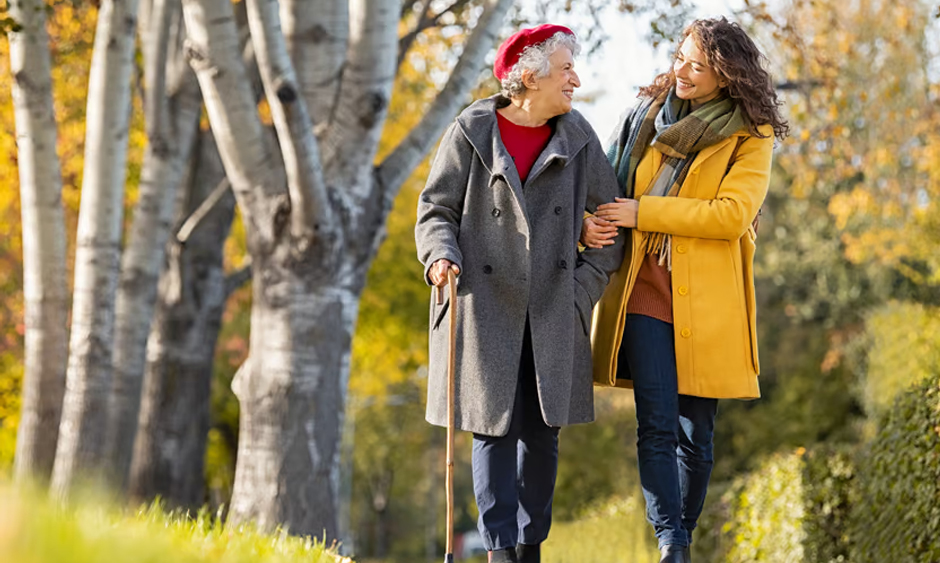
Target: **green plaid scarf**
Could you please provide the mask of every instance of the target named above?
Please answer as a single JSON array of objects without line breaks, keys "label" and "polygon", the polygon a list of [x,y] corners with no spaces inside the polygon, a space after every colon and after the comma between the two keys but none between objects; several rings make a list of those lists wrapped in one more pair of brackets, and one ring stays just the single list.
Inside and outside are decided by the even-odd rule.
[{"label": "green plaid scarf", "polygon": [[[645,99],[627,115],[609,146],[607,155],[628,198],[634,198],[639,195],[676,197],[698,152],[725,139],[749,125],[747,118],[740,106],[729,97],[723,95],[691,111],[691,101],[679,99],[672,88],[656,98]],[[663,153],[663,161],[646,191],[637,191],[634,184],[637,167],[649,145]],[[659,265],[666,263],[671,271],[671,257],[669,237],[661,233],[653,233],[647,238],[646,250],[647,254],[659,254]]]}]

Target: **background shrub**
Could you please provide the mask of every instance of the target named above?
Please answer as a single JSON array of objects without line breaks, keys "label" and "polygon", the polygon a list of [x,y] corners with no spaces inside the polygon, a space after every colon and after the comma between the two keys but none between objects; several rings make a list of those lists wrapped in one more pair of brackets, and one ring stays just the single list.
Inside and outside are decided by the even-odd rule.
[{"label": "background shrub", "polygon": [[882,417],[893,404],[898,395],[931,375],[940,372],[940,308],[925,306],[918,303],[892,301],[874,310],[866,320],[866,331],[862,339],[866,364],[863,368],[865,375],[861,384],[860,395],[866,412],[876,420]]},{"label": "background shrub", "polygon": [[885,415],[877,435],[859,459],[859,498],[852,511],[850,525],[854,544],[853,563],[890,561],[900,563],[934,563],[940,560],[940,375],[934,374],[898,398],[893,408]]},{"label": "background shrub", "polygon": [[854,496],[853,487],[855,475],[852,453],[848,447],[822,447],[810,453],[801,448],[791,453],[772,455],[755,471],[727,484],[713,487],[693,543],[696,561],[731,563],[758,562],[788,563],[805,562],[835,563],[848,560],[850,537],[847,527]]}]

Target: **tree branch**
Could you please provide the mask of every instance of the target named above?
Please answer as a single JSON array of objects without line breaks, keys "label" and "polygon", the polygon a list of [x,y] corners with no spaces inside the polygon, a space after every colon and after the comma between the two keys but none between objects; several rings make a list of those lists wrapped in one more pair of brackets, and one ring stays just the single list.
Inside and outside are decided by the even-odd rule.
[{"label": "tree branch", "polygon": [[167,142],[163,116],[168,112],[168,99],[166,94],[167,78],[167,63],[169,55],[170,23],[178,3],[171,0],[154,0],[143,43],[145,59],[144,70],[144,80],[146,85],[144,106],[145,112],[145,123],[149,141],[154,144],[154,150],[159,154],[163,154],[169,149],[165,146]]},{"label": "tree branch", "polygon": [[327,122],[330,118],[336,103],[342,71],[346,58],[349,30],[348,2],[344,0],[280,0],[280,17],[288,52],[293,63],[300,89],[315,127]]},{"label": "tree branch", "polygon": [[468,4],[470,0],[455,0],[452,4],[433,16],[428,15],[429,7],[433,0],[423,0],[422,5],[421,14],[418,21],[413,29],[399,40],[398,60],[397,64],[399,68],[402,64],[418,36],[425,31],[440,24],[440,20],[445,14],[453,12]]},{"label": "tree branch", "polygon": [[187,54],[199,81],[213,133],[217,141],[224,166],[250,236],[256,236],[259,244],[266,246],[275,241],[279,223],[278,216],[287,209],[289,204],[283,185],[277,181],[269,152],[265,146],[263,128],[242,58],[232,3],[228,0],[184,0],[184,13],[188,37]]},{"label": "tree branch", "polygon": [[474,85],[486,54],[493,45],[500,25],[512,4],[512,0],[486,0],[484,11],[466,44],[464,50],[447,83],[417,126],[408,135],[376,169],[384,199],[386,214],[402,184],[426,155],[449,121],[453,119],[462,100]]},{"label": "tree branch", "polygon": [[225,299],[227,300],[233,293],[239,289],[252,278],[252,267],[250,262],[248,264],[237,270],[229,274],[225,277],[224,284]]},{"label": "tree branch", "polygon": [[227,178],[223,178],[217,185],[210,194],[199,206],[183,223],[177,232],[176,239],[180,244],[185,244],[196,229],[230,190],[231,184]]},{"label": "tree branch", "polygon": [[329,207],[317,143],[304,100],[300,95],[295,74],[280,27],[277,0],[247,0],[248,20],[259,69],[277,132],[284,161],[291,202],[291,233],[302,249],[313,243],[314,236],[321,232],[331,232]]},{"label": "tree branch", "polygon": [[[411,31],[399,39],[398,57],[397,66],[400,67],[405,57],[418,35],[429,27],[434,18],[429,17],[428,13],[432,0],[420,0],[419,5],[420,5],[418,19]],[[403,12],[402,19],[406,15]]]},{"label": "tree branch", "polygon": [[372,166],[387,113],[396,71],[397,29],[399,19],[398,0],[350,0],[350,34],[348,63],[344,68],[336,110],[322,144],[324,164],[332,174],[345,180],[350,187],[363,189],[353,195],[358,201],[369,196],[368,187],[360,180],[362,171]]}]

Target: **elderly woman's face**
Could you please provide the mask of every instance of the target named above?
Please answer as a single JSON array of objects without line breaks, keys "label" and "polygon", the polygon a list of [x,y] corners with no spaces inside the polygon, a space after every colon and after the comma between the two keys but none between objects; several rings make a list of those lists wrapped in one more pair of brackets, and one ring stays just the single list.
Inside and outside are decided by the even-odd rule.
[{"label": "elderly woman's face", "polygon": [[535,85],[527,91],[527,96],[536,101],[552,116],[568,113],[572,108],[572,101],[574,90],[580,86],[580,80],[574,69],[574,61],[571,51],[566,47],[559,47],[549,58],[551,70],[547,76],[535,79]]},{"label": "elderly woman's face", "polygon": [[674,71],[676,78],[676,94],[679,98],[691,101],[694,108],[719,96],[721,90],[726,84],[713,68],[707,64],[705,56],[694,39],[690,35],[683,42],[676,56],[674,64]]}]

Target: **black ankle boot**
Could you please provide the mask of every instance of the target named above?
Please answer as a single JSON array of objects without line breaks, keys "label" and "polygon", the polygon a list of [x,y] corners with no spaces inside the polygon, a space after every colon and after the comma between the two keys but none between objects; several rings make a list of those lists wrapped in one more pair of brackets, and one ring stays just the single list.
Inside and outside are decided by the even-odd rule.
[{"label": "black ankle boot", "polygon": [[517,557],[518,563],[540,563],[540,544],[528,545],[520,543],[516,545],[515,551]]},{"label": "black ankle boot", "polygon": [[661,548],[661,556],[660,563],[686,563],[687,559],[686,558],[687,548],[679,545],[667,545]]},{"label": "black ankle boot", "polygon": [[505,549],[497,550],[488,552],[488,563],[518,563],[515,548],[507,548]]}]

